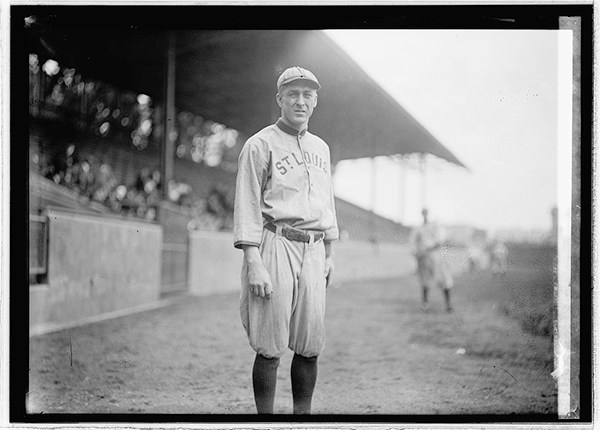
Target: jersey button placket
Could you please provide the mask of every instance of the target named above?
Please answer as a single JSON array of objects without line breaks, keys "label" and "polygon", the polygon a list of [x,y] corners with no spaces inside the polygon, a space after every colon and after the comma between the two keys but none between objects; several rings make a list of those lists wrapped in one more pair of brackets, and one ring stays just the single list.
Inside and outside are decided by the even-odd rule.
[{"label": "jersey button placket", "polygon": [[304,152],[303,147],[301,141],[301,136],[297,134],[297,141],[299,149],[300,149],[301,157],[304,161],[304,164],[307,176],[308,192],[307,198],[308,204],[309,214],[313,213],[312,212],[311,201],[312,185],[309,166],[308,165],[308,161],[304,156]]}]

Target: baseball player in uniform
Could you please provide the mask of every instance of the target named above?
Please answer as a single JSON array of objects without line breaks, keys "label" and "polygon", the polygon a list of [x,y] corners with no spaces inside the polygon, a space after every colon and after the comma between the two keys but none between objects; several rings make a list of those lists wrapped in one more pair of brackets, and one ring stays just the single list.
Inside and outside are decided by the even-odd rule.
[{"label": "baseball player in uniform", "polygon": [[273,414],[277,375],[280,358],[289,347],[294,353],[291,368],[291,377],[294,414],[308,414],[311,410],[311,402],[317,376],[317,360],[325,346],[325,328],[324,324],[326,289],[332,282],[333,268],[332,241],[338,240],[338,233],[331,176],[330,150],[324,141],[308,131],[308,122],[317,104],[317,92],[321,85],[313,73],[301,67],[291,67],[283,72],[278,79],[276,99],[281,111],[280,118],[248,139],[240,153],[236,189],[234,213],[234,247],[243,249],[242,286],[240,301],[241,318],[251,346],[256,352],[252,375],[255,402],[259,414]]},{"label": "baseball player in uniform", "polygon": [[493,275],[506,275],[508,268],[508,249],[502,240],[495,240],[491,249],[491,267]]},{"label": "baseball player in uniform", "polygon": [[412,246],[412,250],[417,260],[417,272],[422,289],[422,309],[427,310],[429,307],[428,295],[429,289],[435,286],[442,288],[444,295],[447,311],[452,311],[450,296],[450,292],[453,285],[453,280],[450,271],[442,254],[442,247],[444,242],[444,238],[440,227],[436,224],[429,221],[427,208],[422,210],[423,220],[423,224],[412,231],[409,241]]}]

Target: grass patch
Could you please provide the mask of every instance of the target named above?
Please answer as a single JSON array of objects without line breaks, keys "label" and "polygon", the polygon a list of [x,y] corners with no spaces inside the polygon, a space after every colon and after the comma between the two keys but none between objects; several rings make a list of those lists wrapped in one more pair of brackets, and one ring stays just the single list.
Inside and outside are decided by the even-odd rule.
[{"label": "grass patch", "polygon": [[556,247],[552,246],[518,245],[509,246],[510,257],[510,266],[508,274],[496,280],[504,292],[500,306],[501,312],[518,321],[524,331],[539,336],[552,336],[555,318],[554,301],[554,286],[556,282],[556,272],[555,268],[556,254]]}]

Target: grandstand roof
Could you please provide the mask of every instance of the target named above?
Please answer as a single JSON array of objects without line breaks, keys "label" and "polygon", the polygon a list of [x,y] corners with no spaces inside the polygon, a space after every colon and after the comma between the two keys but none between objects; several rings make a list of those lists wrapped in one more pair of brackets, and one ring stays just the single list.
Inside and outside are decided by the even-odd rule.
[{"label": "grandstand roof", "polygon": [[[460,166],[464,166],[453,154],[371,78],[336,44],[323,31],[307,30],[215,30],[209,12],[200,14],[194,9],[197,19],[194,26],[176,30],[176,107],[219,122],[249,136],[275,120],[279,112],[275,100],[277,76],[290,65],[301,65],[316,73],[321,84],[318,112],[311,118],[310,129],[330,144],[333,163],[345,159],[412,153],[429,153]],[[156,100],[163,99],[168,26],[174,19],[156,20],[157,9],[148,19],[149,8],[144,10],[143,18],[133,9],[117,7],[109,18],[107,8],[79,8],[75,17],[64,8],[24,8],[23,13],[33,13],[36,17],[29,27],[30,48],[44,58],[52,58],[86,76],[96,78],[139,93],[146,93]]]}]

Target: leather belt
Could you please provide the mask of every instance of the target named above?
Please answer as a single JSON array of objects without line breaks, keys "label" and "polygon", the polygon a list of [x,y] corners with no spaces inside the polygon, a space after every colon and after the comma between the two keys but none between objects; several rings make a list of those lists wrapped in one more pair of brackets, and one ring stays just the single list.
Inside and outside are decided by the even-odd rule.
[{"label": "leather belt", "polygon": [[[313,233],[294,228],[285,224],[281,224],[281,235],[285,237],[290,240],[302,242],[306,243],[310,243],[311,235],[313,238],[313,243],[318,241],[324,239],[325,235],[323,232],[315,232]],[[267,223],[265,226],[266,229],[276,234],[278,226],[272,223]]]}]

